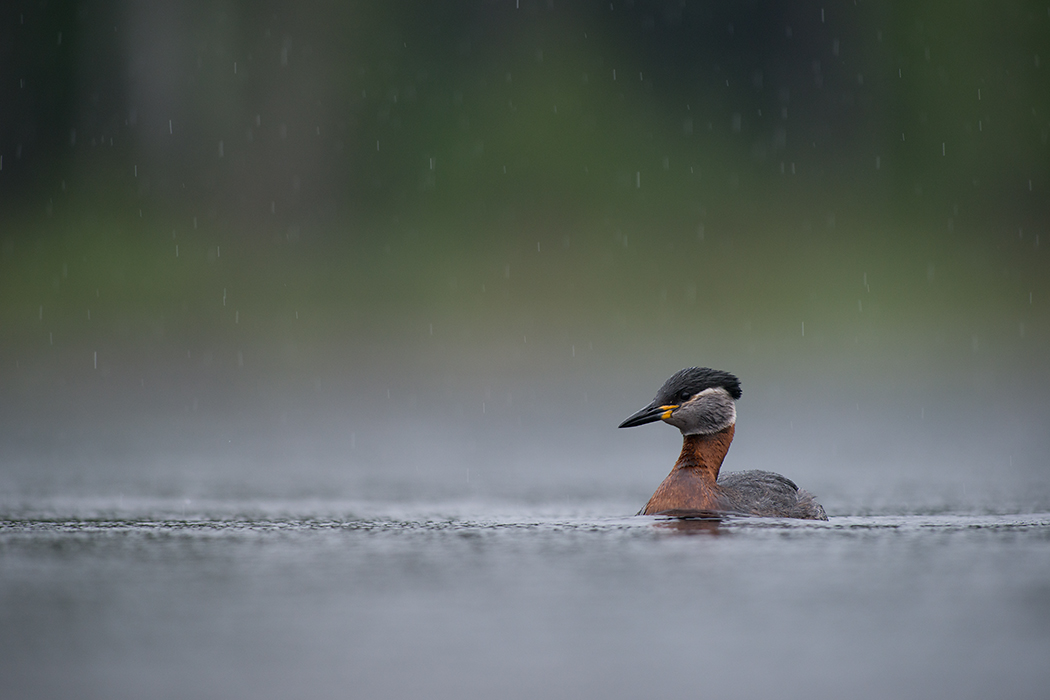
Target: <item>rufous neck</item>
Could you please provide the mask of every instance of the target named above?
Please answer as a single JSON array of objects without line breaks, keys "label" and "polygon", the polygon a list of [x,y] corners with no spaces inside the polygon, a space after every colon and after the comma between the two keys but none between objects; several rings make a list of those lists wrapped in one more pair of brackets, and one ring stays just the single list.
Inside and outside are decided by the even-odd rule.
[{"label": "rufous neck", "polygon": [[702,472],[713,480],[717,479],[720,468],[732,442],[735,431],[735,423],[715,433],[700,435],[684,435],[682,451],[675,466],[676,469],[692,469]]}]

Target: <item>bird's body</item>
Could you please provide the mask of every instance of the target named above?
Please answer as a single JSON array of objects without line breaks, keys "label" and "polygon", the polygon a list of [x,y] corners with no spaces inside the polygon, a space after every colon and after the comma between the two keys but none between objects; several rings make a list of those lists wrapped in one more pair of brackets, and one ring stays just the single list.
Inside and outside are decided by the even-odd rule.
[{"label": "bird's body", "polygon": [[652,403],[623,422],[620,427],[628,427],[661,420],[680,428],[683,434],[683,449],[671,472],[659,486],[640,514],[680,516],[715,513],[743,514],[757,516],[828,520],[824,510],[807,491],[799,489],[790,479],[772,472],[755,470],[718,474],[734,437],[736,414],[734,400],[741,397],[739,382],[732,374],[704,368],[688,368],[677,373],[666,382]]}]

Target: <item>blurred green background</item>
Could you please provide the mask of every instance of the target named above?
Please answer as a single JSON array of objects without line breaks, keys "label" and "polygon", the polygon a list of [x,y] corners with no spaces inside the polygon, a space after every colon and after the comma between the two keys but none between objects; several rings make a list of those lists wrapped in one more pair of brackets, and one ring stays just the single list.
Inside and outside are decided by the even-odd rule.
[{"label": "blurred green background", "polygon": [[916,493],[915,474],[944,488],[964,474],[1014,475],[1011,499],[1047,501],[1045,456],[1050,445],[1050,276],[1045,254],[1050,220],[1050,9],[1045,3],[595,2],[302,2],[7,3],[0,24],[0,487],[9,494],[135,491],[168,494],[505,495],[646,497],[674,458],[673,431],[611,431],[678,368],[699,363],[735,371],[744,382],[740,432],[727,466],[781,468],[844,509],[875,507],[877,486],[895,473],[898,493]]}]

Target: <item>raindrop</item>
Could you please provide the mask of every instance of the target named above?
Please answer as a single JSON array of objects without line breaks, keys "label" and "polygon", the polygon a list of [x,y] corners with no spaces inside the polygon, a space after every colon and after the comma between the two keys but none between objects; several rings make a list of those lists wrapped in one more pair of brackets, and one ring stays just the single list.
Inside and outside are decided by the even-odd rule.
[{"label": "raindrop", "polygon": [[97,351],[94,351],[93,355],[93,359],[94,369],[97,369]]},{"label": "raindrop", "polygon": [[612,72],[613,81],[616,81],[616,69],[613,69]]},{"label": "raindrop", "polygon": [[946,154],[946,147],[945,142],[942,142],[942,156],[945,156]]},{"label": "raindrop", "polygon": [[804,337],[805,333],[805,325],[803,321],[801,326],[802,330],[802,337]]},{"label": "raindrop", "polygon": [[41,304],[39,307],[39,319],[42,320],[43,316],[43,307]]},{"label": "raindrop", "polygon": [[173,127],[172,120],[169,119],[169,134],[173,134]]},{"label": "raindrop", "polygon": [[235,324],[239,324],[239,310],[238,310],[236,311],[235,312]]},{"label": "raindrop", "polygon": [[636,171],[636,188],[640,188],[640,171]]},{"label": "raindrop", "polygon": [[880,169],[881,161],[881,160],[880,156],[876,156],[875,161],[875,166],[877,170]]},{"label": "raindrop", "polygon": [[225,287],[223,290],[223,294],[222,303],[225,308],[226,305],[227,294],[227,290]]},{"label": "raindrop", "polygon": [[218,146],[218,154],[220,158],[224,157],[224,144],[222,140],[220,140]]}]

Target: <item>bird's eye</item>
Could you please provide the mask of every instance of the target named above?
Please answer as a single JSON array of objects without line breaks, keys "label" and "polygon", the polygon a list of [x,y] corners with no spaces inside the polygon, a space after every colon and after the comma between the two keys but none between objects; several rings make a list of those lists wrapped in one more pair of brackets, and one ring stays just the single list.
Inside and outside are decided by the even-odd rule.
[{"label": "bird's eye", "polygon": [[683,390],[678,394],[679,401],[683,403],[687,401],[693,394],[688,390]]}]

